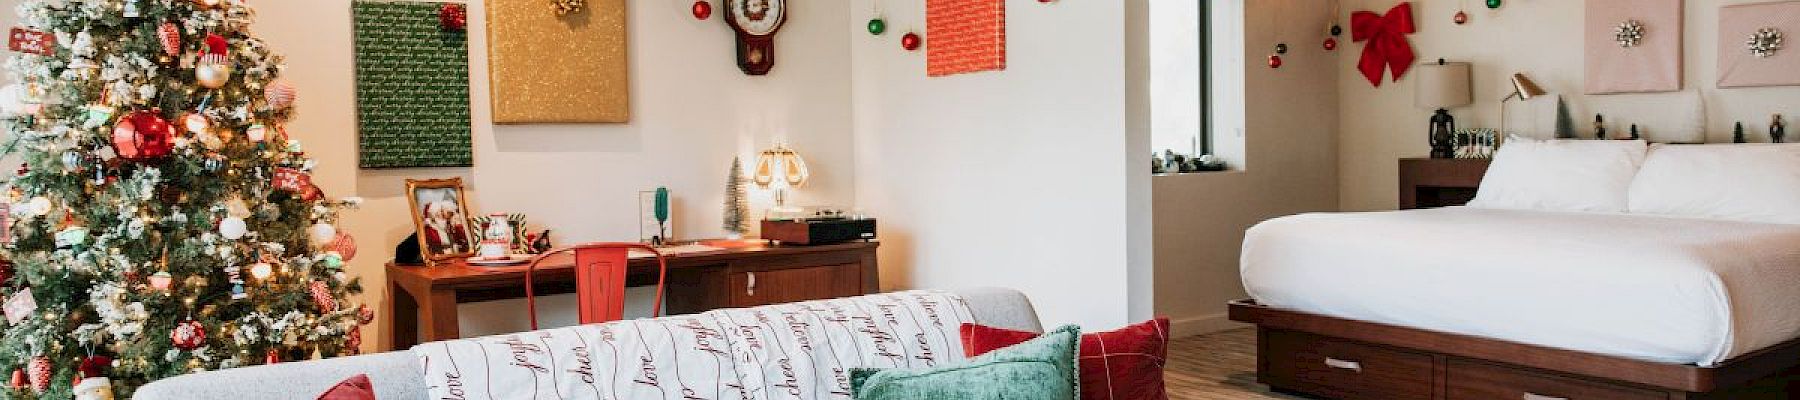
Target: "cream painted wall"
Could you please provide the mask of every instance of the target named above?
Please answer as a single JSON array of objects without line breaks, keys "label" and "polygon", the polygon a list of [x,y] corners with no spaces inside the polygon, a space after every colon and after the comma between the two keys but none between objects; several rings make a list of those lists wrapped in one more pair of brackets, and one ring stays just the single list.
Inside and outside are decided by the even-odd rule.
[{"label": "cream painted wall", "polygon": [[[1458,27],[1451,22],[1457,1],[1414,1],[1419,33],[1409,36],[1422,61],[1440,58],[1473,62],[1476,104],[1454,110],[1459,126],[1494,127],[1500,122],[1498,100],[1506,96],[1506,78],[1516,71],[1526,73],[1552,93],[1564,95],[1577,113],[1581,131],[1588,131],[1592,115],[1579,110],[1630,95],[1583,96],[1585,59],[1582,35],[1585,11],[1585,1],[1508,1],[1503,9],[1491,11],[1471,2],[1472,23]],[[1346,210],[1380,210],[1397,206],[1397,158],[1426,156],[1425,126],[1430,110],[1415,108],[1411,78],[1374,88],[1353,69],[1362,45],[1348,43],[1337,67],[1341,118],[1341,203]],[[1729,141],[1732,123],[1743,120],[1751,132],[1765,132],[1770,114],[1800,115],[1800,88],[1717,89],[1716,78],[1718,11],[1721,5],[1758,2],[1762,0],[1685,0],[1685,89],[1699,91],[1707,105],[1706,124],[1711,142]],[[1345,0],[1343,13],[1364,9],[1385,11],[1395,3],[1388,0]],[[1624,113],[1607,113],[1608,121],[1631,121],[1669,110],[1643,109]]]},{"label": "cream painted wall", "polygon": [[[1150,314],[1148,281],[1132,273],[1148,274],[1150,248],[1130,240],[1148,236],[1148,197],[1134,198],[1129,192],[1148,193],[1148,129],[1129,129],[1128,94],[1127,77],[1142,77],[1128,69],[1125,1],[1065,1],[1046,4],[1031,0],[1009,0],[1008,5],[1008,70],[927,79],[923,54],[900,51],[897,37],[910,29],[923,30],[922,2],[880,2],[893,30],[881,37],[858,35],[850,42],[855,120],[856,197],[864,209],[881,218],[883,289],[1000,286],[1018,288],[1031,297],[1046,324],[1078,323],[1088,327],[1109,329]],[[870,0],[855,0],[850,7],[854,15],[875,8]],[[859,29],[867,15],[846,22]]]},{"label": "cream painted wall", "polygon": [[[1323,36],[1298,27],[1327,27],[1329,3],[1315,0],[1230,0],[1213,2],[1214,23],[1228,28],[1241,26],[1244,40],[1215,42],[1215,111],[1221,152],[1237,146],[1245,161],[1241,171],[1160,176],[1154,178],[1155,311],[1172,319],[1175,335],[1191,335],[1236,327],[1225,317],[1225,302],[1245,296],[1238,273],[1239,251],[1245,229],[1261,221],[1278,216],[1337,209],[1338,75],[1336,71],[1341,52],[1324,52],[1317,43]],[[1285,41],[1292,47],[1281,69],[1268,69],[1266,59],[1275,43]],[[1155,119],[1188,117],[1158,113]],[[1155,21],[1179,22],[1159,15]]]},{"label": "cream painted wall", "polygon": [[[637,237],[637,192],[664,185],[674,193],[677,237],[718,237],[725,179],[733,155],[752,161],[755,152],[782,138],[807,157],[814,179],[796,194],[796,204],[854,205],[849,86],[847,4],[836,1],[793,1],[793,15],[777,38],[779,63],[768,77],[747,77],[734,64],[732,32],[719,19],[698,22],[689,15],[687,2],[629,2],[632,120],[629,124],[496,126],[491,123],[483,0],[469,1],[475,168],[364,170],[357,169],[350,0],[258,1],[257,32],[288,57],[288,77],[300,87],[299,117],[290,129],[321,162],[316,177],[328,195],[358,195],[370,200],[362,210],[347,213],[343,225],[360,240],[362,254],[350,267],[370,284],[363,301],[377,306],[386,295],[382,267],[395,245],[412,230],[403,191],[405,178],[461,177],[467,180],[476,213],[500,211],[527,213],[536,224],[553,229],[559,243],[605,240],[634,241]],[[527,329],[520,301],[463,305],[463,334],[476,335]],[[542,311],[552,326],[573,323],[572,302],[563,297]],[[767,205],[767,193],[753,193],[759,205]]]}]

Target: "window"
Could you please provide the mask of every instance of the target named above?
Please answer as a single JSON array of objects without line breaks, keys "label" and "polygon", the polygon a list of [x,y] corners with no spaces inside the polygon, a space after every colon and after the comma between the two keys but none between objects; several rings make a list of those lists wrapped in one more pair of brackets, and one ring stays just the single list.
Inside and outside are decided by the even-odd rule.
[{"label": "window", "polygon": [[1215,154],[1212,115],[1212,58],[1212,1],[1156,1],[1150,3],[1150,40],[1152,132],[1152,151],[1159,155],[1171,152],[1189,157]]}]

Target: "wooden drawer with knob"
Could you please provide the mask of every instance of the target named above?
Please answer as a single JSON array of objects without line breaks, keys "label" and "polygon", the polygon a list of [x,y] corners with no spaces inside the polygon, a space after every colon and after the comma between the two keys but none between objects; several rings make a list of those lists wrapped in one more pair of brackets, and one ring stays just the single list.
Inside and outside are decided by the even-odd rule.
[{"label": "wooden drawer with knob", "polygon": [[1457,359],[1452,359],[1448,361],[1447,400],[1660,400],[1668,398],[1668,393],[1565,377],[1476,361]]},{"label": "wooden drawer with knob", "polygon": [[1434,378],[1434,358],[1430,355],[1382,346],[1335,339],[1292,331],[1262,330],[1259,339],[1259,352],[1282,357],[1263,357],[1259,363],[1259,376],[1263,383],[1280,388],[1345,400],[1433,400]]},{"label": "wooden drawer with knob", "polygon": [[855,296],[863,294],[861,287],[863,279],[861,266],[856,264],[837,265],[731,273],[729,286],[731,307],[748,307]]}]

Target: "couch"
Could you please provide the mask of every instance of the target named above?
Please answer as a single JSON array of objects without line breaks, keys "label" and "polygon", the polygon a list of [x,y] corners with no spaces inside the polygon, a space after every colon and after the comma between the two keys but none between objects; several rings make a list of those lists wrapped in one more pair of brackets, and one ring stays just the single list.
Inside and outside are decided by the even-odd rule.
[{"label": "couch", "polygon": [[[359,374],[368,375],[379,398],[385,400],[423,400],[428,398],[422,369],[417,358],[407,350],[351,357],[278,364],[199,373],[161,380],[141,387],[134,398],[148,400],[171,399],[197,400],[210,399],[312,399],[344,379]],[[1041,333],[1042,327],[1030,302],[1022,293],[1008,289],[974,289],[954,291],[965,298],[975,321],[985,325]]]}]

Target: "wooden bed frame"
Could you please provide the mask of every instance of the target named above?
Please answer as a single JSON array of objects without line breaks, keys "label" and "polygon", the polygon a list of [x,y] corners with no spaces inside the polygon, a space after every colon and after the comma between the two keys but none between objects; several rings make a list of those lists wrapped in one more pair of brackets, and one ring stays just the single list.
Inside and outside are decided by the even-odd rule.
[{"label": "wooden bed frame", "polygon": [[1298,312],[1259,305],[1250,299],[1229,302],[1229,319],[1258,326],[1258,381],[1277,391],[1345,399],[1443,400],[1488,399],[1526,400],[1653,399],[1690,400],[1699,399],[1800,399],[1800,344],[1800,338],[1741,356],[1716,367],[1656,363],[1603,355]]}]

